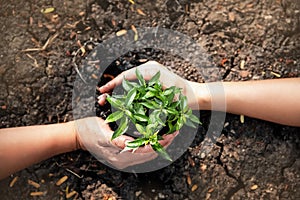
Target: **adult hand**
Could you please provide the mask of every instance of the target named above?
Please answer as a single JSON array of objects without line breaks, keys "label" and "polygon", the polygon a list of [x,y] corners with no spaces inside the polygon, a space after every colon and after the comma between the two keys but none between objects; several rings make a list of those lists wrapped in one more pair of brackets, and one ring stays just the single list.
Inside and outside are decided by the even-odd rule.
[{"label": "adult hand", "polygon": [[[120,136],[113,140],[111,139],[113,132],[108,125],[103,119],[96,117],[91,117],[87,118],[81,119],[75,121],[76,131],[77,137],[77,145],[82,149],[87,150],[100,161],[105,161],[113,167],[120,169],[139,164],[149,161],[157,157],[157,153],[152,149],[150,145],[138,148],[135,152],[125,151],[121,151],[126,147],[126,142],[134,140],[133,138],[125,135]],[[172,141],[177,134],[177,131],[176,133],[164,136],[164,140],[160,141],[162,146],[167,147]]]},{"label": "adult hand", "polygon": [[[199,108],[199,100],[196,94],[199,94],[198,85],[194,82],[188,81],[175,74],[170,71],[165,67],[157,62],[153,61],[150,61],[137,67],[143,76],[145,80],[150,80],[152,76],[154,76],[160,70],[160,80],[165,88],[173,86],[177,87],[182,88],[182,93],[187,97],[189,106],[193,109],[198,110]],[[111,92],[114,88],[122,83],[123,78],[130,80],[136,80],[136,73],[135,75],[136,68],[132,68],[132,69],[125,71],[120,74],[115,78],[103,86],[99,89],[101,93],[105,94]],[[104,105],[106,96],[102,95],[99,99],[99,105]]]}]

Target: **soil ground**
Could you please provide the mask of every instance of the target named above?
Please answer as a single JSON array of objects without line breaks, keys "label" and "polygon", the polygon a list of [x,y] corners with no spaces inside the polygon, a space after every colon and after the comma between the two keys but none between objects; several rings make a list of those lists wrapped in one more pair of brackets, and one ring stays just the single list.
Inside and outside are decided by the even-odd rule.
[{"label": "soil ground", "polygon": [[[253,1],[247,0],[210,1],[206,0],[200,1],[171,0],[161,1],[133,1],[121,0],[115,1],[105,0],[83,1],[59,0],[0,1],[0,26],[1,30],[0,57],[0,115],[2,128],[63,122],[72,120],[72,96],[73,82],[76,76],[76,68],[85,55],[75,53],[88,41],[101,42],[122,29],[131,29],[131,25],[137,27],[162,27],[178,31],[191,37],[200,44],[211,57],[221,74],[215,75],[224,81],[241,81],[290,77],[300,77],[300,0]],[[74,199],[300,199],[300,129],[271,123],[246,117],[242,124],[239,116],[227,114],[222,134],[209,154],[201,154],[201,137],[197,136],[193,143],[183,156],[171,165],[155,172],[140,174],[123,173],[104,166],[86,152],[80,151],[64,154],[44,161],[14,174],[0,182],[0,199],[66,199],[66,192],[75,191]],[[194,75],[190,64],[165,53],[163,57],[157,56],[157,60],[185,78],[196,81],[202,81]],[[61,186],[56,186],[55,182],[65,175],[69,177]],[[29,179],[40,184],[38,189],[27,183]],[[54,12],[46,13],[40,11],[47,8],[55,8]],[[32,196],[32,192],[43,191],[41,196]],[[13,186],[9,186],[13,179],[17,180]],[[205,129],[205,112],[203,116],[204,125],[202,133]],[[84,46],[88,50],[94,46]]]}]

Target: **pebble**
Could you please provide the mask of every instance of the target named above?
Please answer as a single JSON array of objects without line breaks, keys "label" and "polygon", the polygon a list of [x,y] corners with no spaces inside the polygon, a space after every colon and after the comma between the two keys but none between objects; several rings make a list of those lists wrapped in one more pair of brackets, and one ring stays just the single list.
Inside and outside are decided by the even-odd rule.
[{"label": "pebble", "polygon": [[240,64],[240,69],[244,69],[245,64],[245,60],[242,60]]},{"label": "pebble", "polygon": [[201,157],[202,159],[206,157],[206,155],[203,151],[200,155],[200,159]]},{"label": "pebble", "polygon": [[142,191],[138,190],[140,191],[136,191],[135,194],[136,198],[137,197],[141,195]]},{"label": "pebble", "polygon": [[165,195],[161,193],[158,193],[158,197],[161,199],[164,199],[165,197]]}]

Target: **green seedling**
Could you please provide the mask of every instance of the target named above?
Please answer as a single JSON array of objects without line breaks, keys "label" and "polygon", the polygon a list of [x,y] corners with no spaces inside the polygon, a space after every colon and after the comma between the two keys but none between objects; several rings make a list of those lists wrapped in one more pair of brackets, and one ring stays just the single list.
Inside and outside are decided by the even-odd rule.
[{"label": "green seedling", "polygon": [[128,129],[130,123],[132,123],[141,136],[127,143],[126,149],[131,149],[134,151],[140,147],[148,144],[161,156],[165,159],[171,161],[172,160],[164,148],[158,141],[163,139],[160,132],[161,129],[168,130],[162,134],[170,134],[180,129],[185,124],[196,129],[196,125],[201,123],[188,106],[187,97],[182,94],[181,89],[174,86],[163,89],[163,87],[159,80],[160,76],[160,72],[158,72],[148,81],[145,80],[140,72],[136,70],[136,76],[139,82],[130,82],[124,78],[122,82],[122,86],[125,91],[123,95],[119,95],[107,96],[107,101],[117,110],[111,114],[106,118],[106,122],[110,123],[111,122],[119,121],[119,126],[114,132],[111,139],[114,139],[125,133]]}]

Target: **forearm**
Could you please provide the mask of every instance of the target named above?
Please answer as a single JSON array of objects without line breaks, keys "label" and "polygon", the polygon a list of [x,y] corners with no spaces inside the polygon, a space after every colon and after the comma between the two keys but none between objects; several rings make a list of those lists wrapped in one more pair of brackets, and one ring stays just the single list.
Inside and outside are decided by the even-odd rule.
[{"label": "forearm", "polygon": [[58,154],[71,151],[76,149],[76,136],[74,128],[74,122],[69,122],[62,124],[45,125],[22,127],[14,128],[0,129],[0,179],[5,177],[12,173],[29,166],[33,164],[51,157]]},{"label": "forearm", "polygon": [[[241,114],[256,118],[287,125],[300,126],[300,78],[291,78],[289,79],[277,79],[258,81],[232,82],[222,82],[224,88],[226,111],[221,107],[215,107],[215,110],[220,110],[235,114]],[[219,90],[214,90],[214,83],[209,83],[205,85],[198,84],[197,88],[205,92],[199,93],[199,107],[205,110],[211,109],[212,105],[212,101],[216,101],[216,105],[221,104],[222,98],[219,93]]]}]

